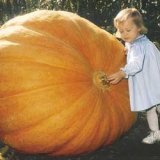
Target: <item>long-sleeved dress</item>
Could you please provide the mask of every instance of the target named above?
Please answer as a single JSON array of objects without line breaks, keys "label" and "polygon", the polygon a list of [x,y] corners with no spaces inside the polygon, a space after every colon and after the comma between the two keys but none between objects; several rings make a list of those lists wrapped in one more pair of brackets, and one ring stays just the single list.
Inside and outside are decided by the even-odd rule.
[{"label": "long-sleeved dress", "polygon": [[160,53],[159,51],[153,43],[144,35],[140,35],[138,38],[131,43],[126,43],[126,47],[128,51],[127,56],[127,64],[120,70],[123,70],[126,74],[128,78],[130,101],[131,111],[143,111],[150,108],[155,105],[160,104]]}]

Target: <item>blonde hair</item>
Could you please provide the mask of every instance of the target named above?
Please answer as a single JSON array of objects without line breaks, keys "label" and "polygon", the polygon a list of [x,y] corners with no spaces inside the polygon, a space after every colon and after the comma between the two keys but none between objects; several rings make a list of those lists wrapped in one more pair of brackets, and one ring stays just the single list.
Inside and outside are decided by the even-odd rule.
[{"label": "blonde hair", "polygon": [[117,26],[121,23],[125,22],[128,18],[132,18],[133,20],[133,21],[138,28],[140,28],[140,34],[146,34],[148,30],[147,29],[144,25],[143,19],[142,16],[138,10],[134,8],[128,8],[121,10],[114,19],[114,25],[117,29],[119,27]]}]

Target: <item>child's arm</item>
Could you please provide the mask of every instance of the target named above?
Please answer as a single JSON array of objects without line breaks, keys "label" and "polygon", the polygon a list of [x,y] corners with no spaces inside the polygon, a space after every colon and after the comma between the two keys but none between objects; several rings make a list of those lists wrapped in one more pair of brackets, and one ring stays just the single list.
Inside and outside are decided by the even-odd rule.
[{"label": "child's arm", "polygon": [[145,56],[143,51],[141,51],[141,50],[138,46],[134,48],[130,51],[133,53],[130,53],[130,57],[127,64],[117,72],[112,74],[113,75],[108,76],[108,80],[109,80],[111,84],[116,84],[122,80],[122,79],[127,77],[129,76],[133,76],[142,70],[143,66],[144,58]]},{"label": "child's arm", "polygon": [[128,63],[122,68],[121,69],[122,71],[126,73],[127,76],[133,76],[142,70],[145,56],[145,54],[141,47],[139,46],[135,46],[135,47],[131,49],[130,54],[130,58],[129,56]]}]

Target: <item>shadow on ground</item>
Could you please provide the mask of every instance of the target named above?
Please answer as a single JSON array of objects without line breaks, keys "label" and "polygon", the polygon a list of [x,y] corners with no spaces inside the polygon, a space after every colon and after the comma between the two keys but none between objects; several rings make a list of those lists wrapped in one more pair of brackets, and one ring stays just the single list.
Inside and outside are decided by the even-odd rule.
[{"label": "shadow on ground", "polygon": [[53,157],[49,157],[45,155],[27,155],[16,153],[16,160],[160,160],[160,142],[159,144],[147,145],[141,143],[142,138],[148,134],[148,127],[144,113],[140,113],[138,116],[138,120],[137,121],[131,129],[122,137],[116,141],[113,145],[102,148],[96,151],[89,154],[87,154],[75,157],[57,158]]}]

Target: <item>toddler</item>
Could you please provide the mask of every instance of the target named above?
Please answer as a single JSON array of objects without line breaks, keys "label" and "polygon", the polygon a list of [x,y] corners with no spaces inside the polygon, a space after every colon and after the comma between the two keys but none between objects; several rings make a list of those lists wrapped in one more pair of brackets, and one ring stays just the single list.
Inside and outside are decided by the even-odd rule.
[{"label": "toddler", "polygon": [[152,42],[147,38],[145,34],[147,30],[144,25],[142,16],[137,9],[133,8],[126,8],[128,9],[121,10],[115,18],[114,20],[114,24],[117,30],[117,34],[125,42],[125,46],[127,51],[127,61],[126,65],[117,72],[112,74],[108,76],[108,80],[109,80],[111,84],[116,84],[124,78],[128,78],[130,102],[131,111],[139,112],[140,111],[146,111],[147,120],[149,127],[151,131],[149,135],[142,140],[142,142],[148,144],[152,144],[156,142],[156,141],[160,141],[160,131],[158,121],[158,116],[157,114],[160,110],[158,106],[160,103],[160,52]]}]

